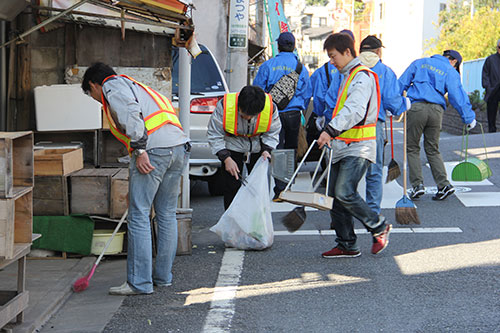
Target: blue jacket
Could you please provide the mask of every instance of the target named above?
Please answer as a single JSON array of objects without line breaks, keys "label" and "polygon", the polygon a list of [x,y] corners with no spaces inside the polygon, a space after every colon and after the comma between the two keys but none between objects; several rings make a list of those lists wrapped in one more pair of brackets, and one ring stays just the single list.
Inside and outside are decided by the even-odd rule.
[{"label": "blue jacket", "polygon": [[343,79],[343,75],[337,70],[332,77],[331,83],[326,92],[324,100],[325,100],[325,111],[324,113],[327,123],[331,121],[332,117],[333,111],[336,105],[339,90]]},{"label": "blue jacket", "polygon": [[386,110],[397,116],[406,111],[406,102],[400,91],[399,83],[395,74],[391,69],[380,61],[375,66],[371,68],[378,76],[381,96],[381,106],[379,112],[378,119],[385,122],[386,118]]},{"label": "blue jacket", "polygon": [[448,92],[448,99],[452,106],[457,110],[461,117],[464,124],[470,124],[475,118],[475,114],[473,111],[468,97],[462,86],[459,73],[450,64],[448,58],[440,55],[433,55],[432,57],[415,60],[405,71],[399,79],[401,93],[405,90],[412,103],[417,102],[427,102],[441,105],[446,110],[446,101],[444,95]]},{"label": "blue jacket", "polygon": [[[253,84],[259,86],[267,92],[269,92],[272,87],[282,76],[286,75],[296,69],[298,58],[293,52],[281,52],[273,58],[268,60],[261,65],[253,82]],[[312,94],[310,85],[308,84],[309,78],[309,74],[304,65],[302,69],[294,96],[286,108],[279,111],[282,112],[297,110],[305,110],[307,107]]]},{"label": "blue jacket", "polygon": [[[325,100],[327,92],[329,87],[325,69],[324,65],[315,70],[315,72],[311,75],[309,83],[311,87],[313,99],[313,112],[319,116],[325,115],[326,121],[328,122],[331,120],[332,112],[327,106]],[[328,62],[328,70],[330,78],[330,86],[335,86],[337,91],[343,78],[343,76],[337,69],[334,65]],[[332,103],[335,103],[337,97],[335,94],[335,101]]]}]

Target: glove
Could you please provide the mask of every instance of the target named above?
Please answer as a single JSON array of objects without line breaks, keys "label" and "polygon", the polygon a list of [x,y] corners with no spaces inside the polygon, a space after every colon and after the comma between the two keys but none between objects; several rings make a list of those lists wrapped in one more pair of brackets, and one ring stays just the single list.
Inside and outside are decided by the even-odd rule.
[{"label": "glove", "polygon": [[469,131],[473,129],[476,125],[476,120],[474,119],[471,123],[467,124],[466,127],[467,131]]},{"label": "glove", "polygon": [[408,111],[411,107],[411,102],[409,98],[407,97],[405,97],[406,105],[406,111]]},{"label": "glove", "polygon": [[316,126],[319,131],[322,131],[324,127],[326,119],[325,116],[318,116],[315,121]]}]

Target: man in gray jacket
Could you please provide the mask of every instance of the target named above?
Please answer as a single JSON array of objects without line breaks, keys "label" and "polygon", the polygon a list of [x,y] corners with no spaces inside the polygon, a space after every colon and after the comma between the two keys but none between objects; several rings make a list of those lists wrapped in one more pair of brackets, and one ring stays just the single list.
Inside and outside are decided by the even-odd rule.
[{"label": "man in gray jacket", "polygon": [[[188,162],[190,148],[189,139],[185,133],[169,100],[149,87],[124,75],[117,75],[111,67],[102,63],[96,63],[87,69],[83,77],[82,90],[103,105],[103,109],[109,121],[112,134],[125,145],[132,157],[129,168],[128,248],[127,257],[127,280],[123,285],[109,289],[111,295],[132,295],[153,293],[153,285],[166,288],[172,284],[172,265],[176,254],[177,244],[177,229],[176,212],[181,174]],[[153,271],[151,228],[149,215],[154,202],[158,222],[157,253]]]},{"label": "man in gray jacket", "polygon": [[384,218],[373,211],[357,192],[358,183],[364,175],[369,165],[376,162],[376,125],[380,104],[380,92],[377,75],[367,67],[362,65],[356,55],[353,40],[345,34],[335,33],[326,39],[324,46],[332,62],[344,77],[339,90],[340,94],[332,114],[332,119],[325,127],[318,140],[320,150],[325,144],[332,148],[333,157],[330,178],[329,194],[334,196],[334,206],[331,211],[331,220],[337,236],[336,240],[337,244],[334,248],[322,254],[323,258],[358,257],[361,253],[356,243],[357,237],[354,232],[353,217],[357,218],[373,236],[372,254],[378,254],[386,248],[390,231],[392,227]]},{"label": "man in gray jacket", "polygon": [[226,94],[218,104],[211,116],[208,128],[208,141],[214,154],[222,161],[224,206],[226,210],[229,207],[241,184],[241,172],[245,163],[249,173],[259,157],[270,158],[270,152],[278,145],[281,126],[277,108],[270,96],[257,86],[245,86],[240,93],[234,93]]}]

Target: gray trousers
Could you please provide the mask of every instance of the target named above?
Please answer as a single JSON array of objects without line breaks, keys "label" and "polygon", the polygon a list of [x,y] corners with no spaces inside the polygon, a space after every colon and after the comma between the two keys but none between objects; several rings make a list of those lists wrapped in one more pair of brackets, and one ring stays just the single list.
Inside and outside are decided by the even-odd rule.
[{"label": "gray trousers", "polygon": [[422,168],[422,164],[420,158],[420,139],[424,134],[424,148],[432,173],[435,182],[439,189],[449,184],[443,160],[439,150],[439,146],[440,132],[442,124],[443,108],[437,104],[422,102],[417,102],[412,104],[411,108],[407,113],[407,150],[410,182],[413,187],[423,183]]}]

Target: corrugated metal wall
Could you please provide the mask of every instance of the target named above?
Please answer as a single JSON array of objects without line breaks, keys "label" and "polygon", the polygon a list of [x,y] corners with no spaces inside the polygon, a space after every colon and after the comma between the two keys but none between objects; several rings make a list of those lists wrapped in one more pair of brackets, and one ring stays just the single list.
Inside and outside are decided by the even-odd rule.
[{"label": "corrugated metal wall", "polygon": [[486,58],[480,58],[482,59],[477,59],[464,62],[462,68],[462,83],[466,92],[469,93],[475,90],[479,90],[481,93],[481,97],[484,92],[481,83],[482,69]]}]

